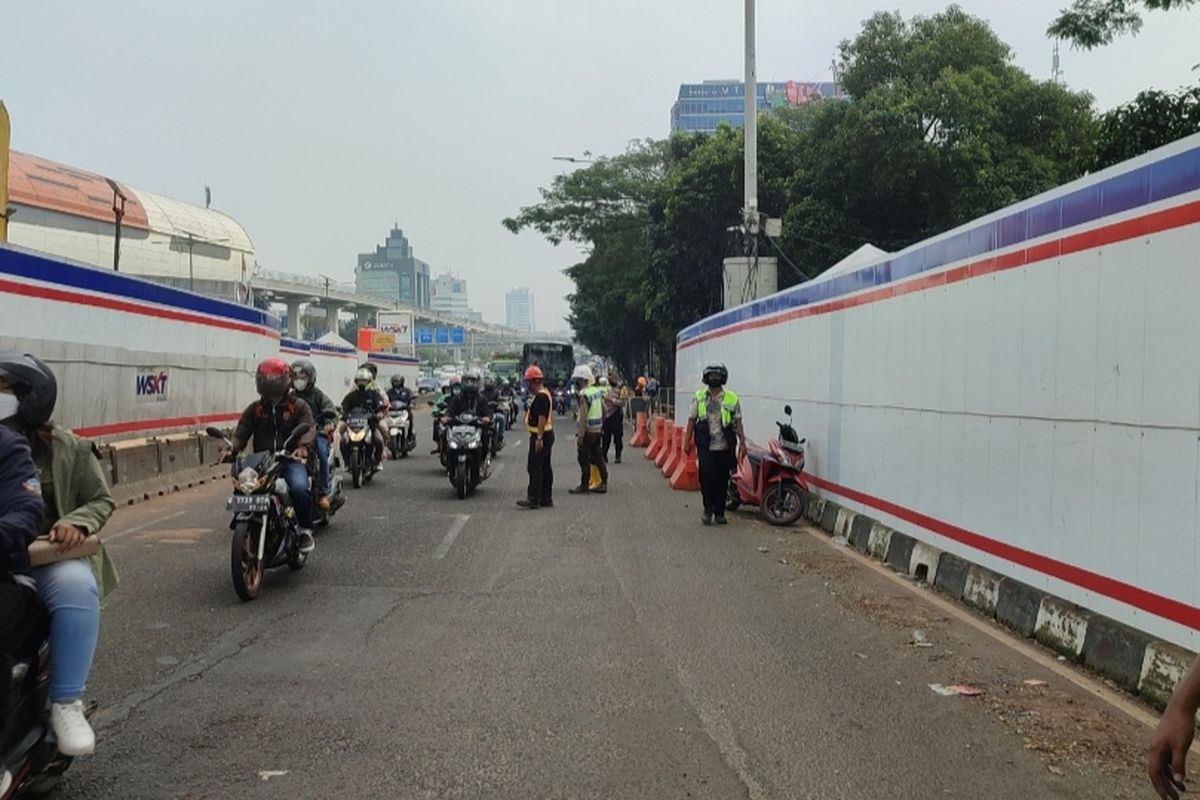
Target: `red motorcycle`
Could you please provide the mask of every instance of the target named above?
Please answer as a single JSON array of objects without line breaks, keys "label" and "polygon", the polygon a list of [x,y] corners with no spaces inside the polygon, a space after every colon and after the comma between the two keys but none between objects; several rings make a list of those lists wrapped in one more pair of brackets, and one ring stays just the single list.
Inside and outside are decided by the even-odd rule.
[{"label": "red motorcycle", "polygon": [[791,525],[799,519],[803,511],[805,494],[809,491],[803,476],[805,457],[804,446],[807,440],[799,438],[791,423],[792,407],[785,404],[784,411],[789,417],[788,423],[776,422],[780,435],[770,441],[768,449],[751,442],[747,446],[747,456],[740,460],[728,486],[726,508],[732,512],[744,504],[757,504],[764,518],[772,525]]}]

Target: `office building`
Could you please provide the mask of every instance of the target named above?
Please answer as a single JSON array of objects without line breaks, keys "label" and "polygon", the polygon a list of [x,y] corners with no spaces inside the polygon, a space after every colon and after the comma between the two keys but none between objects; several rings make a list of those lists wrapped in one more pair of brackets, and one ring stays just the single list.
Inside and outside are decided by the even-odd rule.
[{"label": "office building", "polygon": [[[744,124],[745,83],[734,80],[712,80],[699,83],[681,84],[676,102],[671,108],[670,133],[685,132],[714,133],[719,125],[724,122],[736,128]],[[760,112],[782,107],[803,105],[819,98],[839,96],[834,82],[804,82],[788,81],[757,83],[757,106]]]},{"label": "office building", "polygon": [[446,314],[470,321],[482,321],[482,314],[469,307],[466,280],[447,271],[434,279],[431,286],[431,309],[436,312]]},{"label": "office building", "polygon": [[533,294],[528,287],[517,287],[506,293],[506,326],[524,332],[531,332],[535,330],[534,304]]},{"label": "office building", "polygon": [[375,253],[359,254],[355,274],[357,291],[418,308],[429,308],[431,301],[429,264],[415,257],[407,238],[398,226],[393,227],[384,244],[376,247]]}]

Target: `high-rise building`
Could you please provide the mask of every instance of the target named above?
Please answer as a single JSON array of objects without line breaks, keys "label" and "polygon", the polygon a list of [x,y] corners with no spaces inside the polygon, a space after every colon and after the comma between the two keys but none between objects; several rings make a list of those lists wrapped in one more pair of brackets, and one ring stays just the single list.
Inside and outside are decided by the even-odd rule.
[{"label": "high-rise building", "polygon": [[527,287],[517,287],[506,293],[506,326],[524,332],[531,332],[535,330],[534,304],[533,292]]},{"label": "high-rise building", "polygon": [[384,244],[377,247],[375,253],[359,254],[356,270],[356,289],[359,293],[372,295],[419,308],[430,308],[430,269],[427,263],[415,257],[408,240],[398,226],[393,227]]},{"label": "high-rise building", "polygon": [[[735,80],[709,80],[701,83],[681,84],[677,99],[671,110],[670,131],[714,133],[720,123],[724,122],[734,127],[742,127],[744,123],[745,83]],[[834,82],[804,82],[788,81],[757,83],[757,106],[760,112],[776,108],[802,105],[818,98],[839,96]]]},{"label": "high-rise building", "polygon": [[468,305],[467,286],[466,280],[451,273],[447,272],[438,276],[433,280],[431,290],[431,309],[436,312],[448,314],[466,319],[470,318],[471,310]]}]

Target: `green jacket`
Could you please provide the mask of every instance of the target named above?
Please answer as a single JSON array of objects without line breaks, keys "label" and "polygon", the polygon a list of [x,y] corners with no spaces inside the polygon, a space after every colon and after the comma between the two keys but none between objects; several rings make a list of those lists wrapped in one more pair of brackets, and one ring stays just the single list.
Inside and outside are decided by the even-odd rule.
[{"label": "green jacket", "polygon": [[[90,534],[100,531],[115,509],[116,503],[109,490],[100,460],[100,453],[95,444],[62,427],[55,426],[53,430],[52,460],[51,465],[57,520],[75,525]],[[116,571],[102,544],[99,552],[89,560],[97,580],[101,599],[120,582]]]}]

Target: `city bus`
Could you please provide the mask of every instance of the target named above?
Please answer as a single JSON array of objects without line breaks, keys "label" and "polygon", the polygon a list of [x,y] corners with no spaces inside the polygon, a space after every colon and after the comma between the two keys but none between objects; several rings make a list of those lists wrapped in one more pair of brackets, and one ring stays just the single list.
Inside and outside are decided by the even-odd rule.
[{"label": "city bus", "polygon": [[544,385],[551,390],[569,384],[571,374],[575,366],[573,345],[554,342],[531,342],[523,345],[520,367],[522,374],[530,366],[537,365],[542,369],[544,376]]}]

